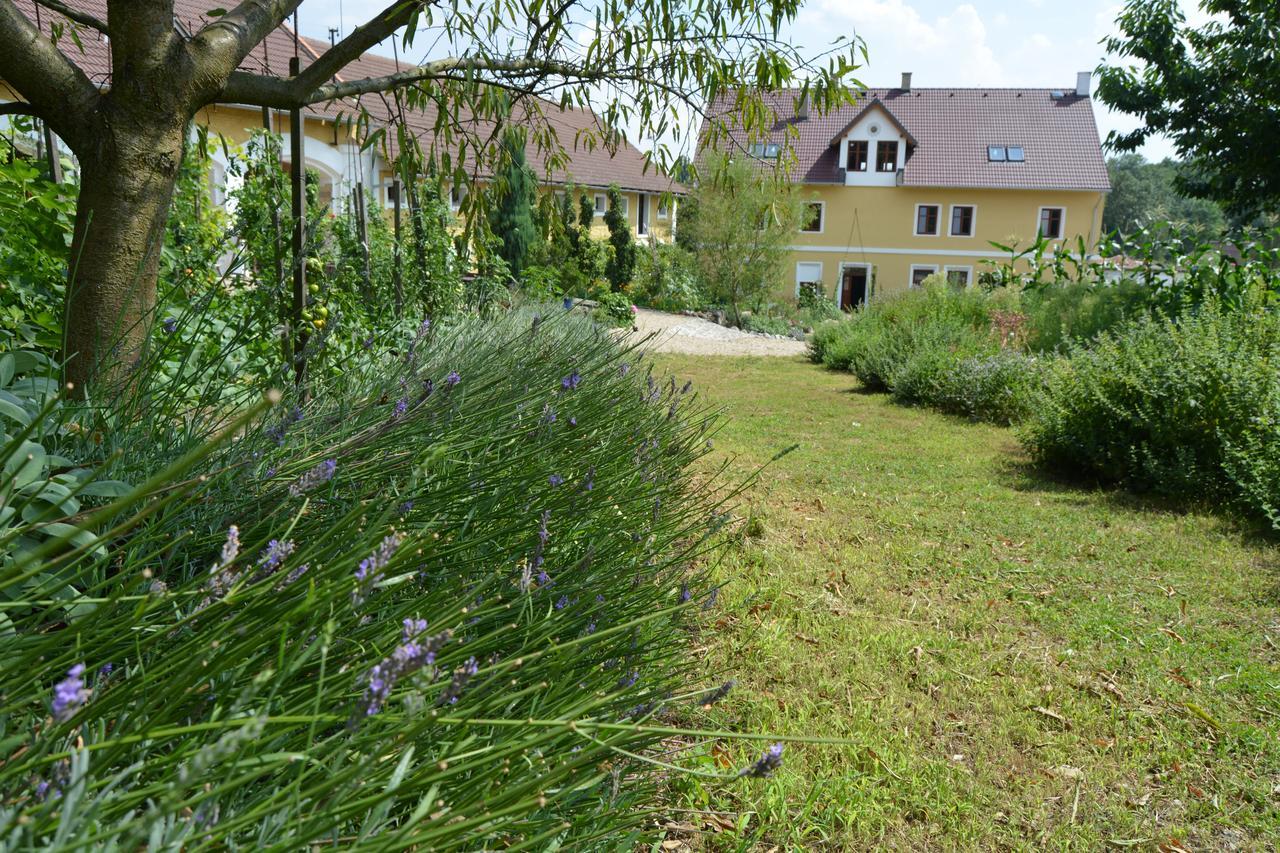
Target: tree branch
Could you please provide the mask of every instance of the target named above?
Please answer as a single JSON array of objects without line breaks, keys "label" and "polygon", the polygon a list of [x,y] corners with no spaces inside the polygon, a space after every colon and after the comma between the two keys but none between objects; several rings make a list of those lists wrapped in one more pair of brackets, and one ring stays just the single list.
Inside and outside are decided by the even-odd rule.
[{"label": "tree branch", "polygon": [[71,20],[109,35],[107,24],[85,11],[70,7],[56,0],[33,0],[37,3]]},{"label": "tree branch", "polygon": [[0,103],[0,116],[11,115],[24,115],[33,116],[39,118],[43,117],[42,113],[31,104],[24,102],[7,102],[5,103]]},{"label": "tree branch", "polygon": [[86,75],[46,38],[11,0],[0,0],[0,77],[20,94],[76,152],[82,151],[94,133],[94,114],[102,96]]},{"label": "tree branch", "polygon": [[220,88],[250,52],[257,46],[300,5],[301,0],[244,0],[231,11],[207,24],[190,39],[188,50],[196,61],[197,75],[201,83]]}]

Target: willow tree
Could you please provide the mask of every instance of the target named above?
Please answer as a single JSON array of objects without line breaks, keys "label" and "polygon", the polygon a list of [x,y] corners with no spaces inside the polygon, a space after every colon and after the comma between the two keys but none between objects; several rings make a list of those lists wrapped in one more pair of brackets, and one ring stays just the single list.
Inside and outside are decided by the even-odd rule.
[{"label": "willow tree", "polygon": [[[761,132],[776,121],[762,94],[802,81],[810,103],[819,111],[847,98],[843,80],[860,54],[852,40],[811,56],[779,39],[780,28],[797,14],[799,0],[396,0],[296,74],[276,76],[243,70],[245,57],[296,10],[302,0],[245,0],[191,33],[175,23],[173,0],[107,0],[105,20],[58,0],[34,1],[108,37],[113,73],[106,87],[91,82],[70,56],[75,40],[44,35],[12,0],[0,0],[0,76],[22,99],[2,110],[41,117],[69,146],[79,160],[81,181],[67,292],[68,378],[76,382],[109,377],[140,356],[154,309],[160,241],[179,166],[187,124],[206,105],[222,103],[289,109],[389,92],[408,110],[428,103],[438,111],[441,150],[498,160],[502,125],[517,118],[552,168],[565,166],[568,148],[616,145],[624,125],[644,138],[667,138],[675,127],[689,127],[689,112],[725,90],[737,90],[737,109],[726,112],[741,129]],[[415,33],[428,35],[439,57],[391,75],[368,78],[342,72],[365,51],[393,36],[410,46]],[[560,139],[546,114],[558,106],[592,106],[600,119],[582,138]],[[469,146],[450,138],[451,128],[486,127]],[[723,118],[710,130],[711,142],[729,137]],[[667,152],[660,146],[653,160],[665,166]]]}]

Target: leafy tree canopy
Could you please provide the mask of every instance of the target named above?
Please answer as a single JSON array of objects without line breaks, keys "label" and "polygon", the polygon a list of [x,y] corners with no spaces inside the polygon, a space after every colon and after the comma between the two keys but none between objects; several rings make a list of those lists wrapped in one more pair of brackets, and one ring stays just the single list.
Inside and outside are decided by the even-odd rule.
[{"label": "leafy tree canopy", "polygon": [[1201,27],[1189,26],[1177,0],[1130,0],[1116,21],[1120,34],[1105,40],[1106,50],[1130,63],[1101,66],[1098,97],[1113,109],[1141,118],[1143,126],[1131,132],[1109,134],[1108,143],[1115,151],[1134,151],[1154,135],[1168,135],[1189,168],[1175,175],[1176,186],[1188,195],[1220,201],[1235,215],[1280,210],[1280,158],[1275,156],[1273,140],[1280,137],[1280,4],[1273,0],[1201,0],[1200,8],[1214,17]]},{"label": "leafy tree canopy", "polygon": [[1105,231],[1129,234],[1158,222],[1166,222],[1192,231],[1200,240],[1220,238],[1227,226],[1227,219],[1218,203],[1205,199],[1188,197],[1178,190],[1178,178],[1188,171],[1183,165],[1170,159],[1158,163],[1146,161],[1141,155],[1132,153],[1109,159],[1108,166],[1112,188],[1104,209],[1103,226]]}]

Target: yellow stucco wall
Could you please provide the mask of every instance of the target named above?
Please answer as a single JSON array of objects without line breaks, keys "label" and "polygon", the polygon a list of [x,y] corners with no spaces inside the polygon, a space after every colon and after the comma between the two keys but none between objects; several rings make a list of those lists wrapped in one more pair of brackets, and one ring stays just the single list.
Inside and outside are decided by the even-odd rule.
[{"label": "yellow stucco wall", "polygon": [[[863,187],[804,185],[803,196],[824,205],[822,233],[797,233],[788,262],[788,280],[779,296],[794,297],[798,263],[822,263],[821,279],[829,296],[834,300],[843,264],[867,264],[874,270],[874,294],[881,295],[909,288],[912,265],[923,266],[970,268],[972,282],[995,261],[1008,256],[990,245],[990,240],[1025,247],[1035,241],[1041,207],[1064,208],[1064,241],[1074,250],[1079,235],[1092,250],[1099,238],[1105,194],[1097,192],[937,189],[914,187]],[[971,205],[975,208],[973,237],[949,237],[951,205]],[[916,208],[922,204],[939,205],[939,236],[915,236]],[[814,268],[805,268],[806,279]]]}]

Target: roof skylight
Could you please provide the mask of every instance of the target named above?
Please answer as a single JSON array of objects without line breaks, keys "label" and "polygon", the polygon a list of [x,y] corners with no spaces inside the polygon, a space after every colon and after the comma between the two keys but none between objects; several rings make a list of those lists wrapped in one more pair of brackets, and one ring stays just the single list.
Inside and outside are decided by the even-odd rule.
[{"label": "roof skylight", "polygon": [[1007,146],[999,145],[992,145],[987,147],[988,159],[991,162],[1025,162],[1025,151],[1023,146],[1019,145],[1011,145]]}]

